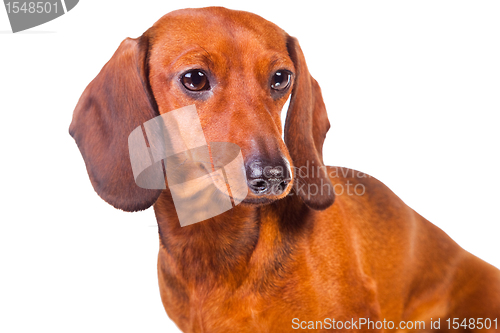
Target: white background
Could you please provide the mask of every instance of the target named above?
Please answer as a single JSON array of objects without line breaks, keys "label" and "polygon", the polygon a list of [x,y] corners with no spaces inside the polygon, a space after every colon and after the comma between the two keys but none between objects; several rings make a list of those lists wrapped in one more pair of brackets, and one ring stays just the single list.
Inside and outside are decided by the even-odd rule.
[{"label": "white background", "polygon": [[[500,268],[499,221],[499,177],[500,45],[500,3],[496,1],[341,1],[331,3],[274,1],[238,3],[229,1],[216,3],[231,8],[251,11],[277,24],[299,39],[311,72],[321,85],[332,126],[324,148],[326,164],[350,167],[367,173],[383,181],[412,208],[444,230],[464,248]],[[0,106],[2,121],[0,136],[1,159],[0,292],[0,332],[177,332],[176,326],[165,315],[159,296],[156,273],[158,234],[152,209],[139,213],[125,213],[114,209],[99,198],[91,186],[80,154],[68,131],[74,107],[87,84],[94,78],[124,38],[139,36],[164,14],[186,5],[184,1],[107,1],[87,0],[81,2],[69,13],[51,22],[18,34],[11,34],[5,10],[0,7]],[[189,1],[191,7],[206,6],[208,1]]]}]

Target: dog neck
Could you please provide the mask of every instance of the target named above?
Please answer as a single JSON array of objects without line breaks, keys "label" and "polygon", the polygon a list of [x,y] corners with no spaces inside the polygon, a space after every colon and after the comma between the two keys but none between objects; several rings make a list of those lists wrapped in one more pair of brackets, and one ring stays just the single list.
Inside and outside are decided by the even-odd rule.
[{"label": "dog neck", "polygon": [[241,204],[226,212],[213,218],[192,225],[181,227],[178,221],[170,194],[165,190],[154,206],[159,228],[160,240],[160,255],[163,268],[171,278],[178,279],[195,287],[206,285],[213,287],[220,284],[237,288],[250,278],[253,284],[265,288],[266,282],[274,276],[278,277],[286,274],[287,266],[294,254],[294,246],[301,238],[305,237],[309,228],[305,222],[310,220],[303,215],[313,214],[296,196],[290,196],[265,206],[254,206]]}]

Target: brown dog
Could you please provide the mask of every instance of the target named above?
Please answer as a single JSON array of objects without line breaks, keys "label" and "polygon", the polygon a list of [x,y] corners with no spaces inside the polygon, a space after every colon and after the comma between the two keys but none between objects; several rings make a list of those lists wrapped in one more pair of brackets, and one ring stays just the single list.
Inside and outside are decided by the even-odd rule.
[{"label": "brown dog", "polygon": [[[383,331],[393,329],[421,331],[478,331],[500,332],[500,271],[463,250],[444,233],[412,210],[379,181],[353,170],[323,167],[322,147],[329,125],[319,86],[309,73],[299,43],[275,25],[253,14],[221,8],[177,10],[165,16],[139,38],[125,40],[83,94],[75,110],[70,130],[84,158],[91,181],[97,193],[112,206],[128,211],[144,210],[154,204],[160,235],[158,269],[161,297],[168,314],[184,332],[289,332],[299,328],[314,331]],[[242,204],[214,218],[185,227],[180,227],[169,190],[145,190],[134,183],[126,140],[132,130],[153,117],[195,103],[207,141],[232,142],[238,144],[244,156],[249,194]],[[291,93],[291,98],[282,142],[280,111]],[[266,168],[285,172],[269,175],[264,172]],[[291,180],[285,175],[293,170]]]}]

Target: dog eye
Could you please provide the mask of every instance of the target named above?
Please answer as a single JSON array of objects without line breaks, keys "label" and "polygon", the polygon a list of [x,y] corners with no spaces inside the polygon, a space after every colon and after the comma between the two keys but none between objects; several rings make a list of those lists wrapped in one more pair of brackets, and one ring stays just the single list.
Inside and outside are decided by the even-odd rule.
[{"label": "dog eye", "polygon": [[184,86],[189,90],[193,91],[197,91],[208,90],[210,87],[208,79],[206,75],[203,71],[199,70],[192,70],[187,72],[182,76],[181,81]]},{"label": "dog eye", "polygon": [[271,88],[278,91],[282,91],[286,89],[290,85],[291,77],[291,73],[287,71],[283,70],[278,70],[273,76],[271,80]]}]

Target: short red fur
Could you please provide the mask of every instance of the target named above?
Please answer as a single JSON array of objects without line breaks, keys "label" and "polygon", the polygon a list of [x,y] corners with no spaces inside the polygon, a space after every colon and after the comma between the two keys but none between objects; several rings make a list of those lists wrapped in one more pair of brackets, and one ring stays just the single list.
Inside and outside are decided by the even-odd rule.
[{"label": "short red fur", "polygon": [[[329,124],[319,85],[310,75],[298,42],[275,25],[251,13],[213,7],[175,11],[166,15],[137,39],[126,39],[83,94],[75,110],[70,130],[84,158],[91,181],[97,193],[113,206],[128,211],[135,211],[154,206],[159,228],[160,242],[158,273],[161,296],[168,315],[185,332],[291,332],[294,317],[303,321],[344,320],[367,318],[374,320],[425,320],[428,329],[430,318],[500,318],[500,271],[462,249],[442,231],[412,210],[379,181],[356,171],[339,168],[324,168],[322,160],[322,146]],[[153,117],[195,103],[208,142],[232,142],[239,145],[245,158],[264,156],[271,159],[281,155],[296,169],[320,171],[313,177],[301,177],[297,172],[283,194],[259,196],[251,192],[242,204],[214,218],[184,227],[180,227],[169,190],[147,190],[139,188],[134,182],[127,149],[127,138],[132,130]],[[210,71],[211,91],[201,99],[184,91],[178,79],[181,73],[194,67]],[[292,86],[284,95],[272,96],[269,87],[270,75],[281,68],[293,73]],[[282,141],[280,112],[290,94],[291,100]],[[333,189],[363,188],[363,195],[334,194]],[[299,191],[297,185],[307,188],[322,187],[324,193],[309,195]]]}]

